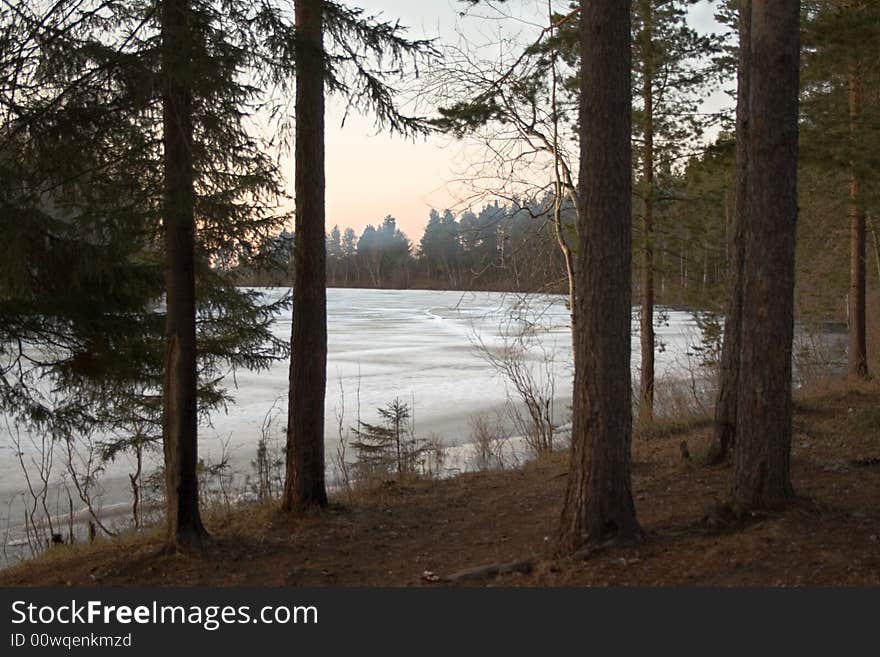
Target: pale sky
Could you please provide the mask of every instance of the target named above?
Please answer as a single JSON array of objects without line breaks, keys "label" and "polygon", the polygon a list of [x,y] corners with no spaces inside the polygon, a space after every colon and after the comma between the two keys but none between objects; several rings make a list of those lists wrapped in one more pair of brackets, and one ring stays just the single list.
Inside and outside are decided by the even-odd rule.
[{"label": "pale sky", "polygon": [[[404,232],[415,241],[420,238],[431,208],[460,208],[467,191],[454,181],[467,166],[467,145],[441,135],[409,141],[378,132],[370,118],[351,114],[341,126],[345,106],[339,100],[331,98],[328,103],[326,144],[327,208],[327,226],[353,227],[358,235],[366,225],[380,223],[386,214],[393,215]],[[409,27],[409,38],[439,38],[445,42],[457,42],[461,31],[476,43],[492,43],[501,35],[512,38],[521,35],[524,44],[534,26],[529,25],[531,17],[540,22],[547,13],[546,0],[508,0],[503,9],[516,15],[518,20],[501,19],[489,6],[469,10],[467,3],[456,0],[347,0],[348,6],[359,6]],[[707,2],[702,2],[692,10],[693,24],[702,29],[717,31],[712,8]],[[292,163],[285,170],[291,196],[293,191]],[[565,7],[568,2],[556,2],[557,7]],[[468,16],[459,15],[467,9]]]}]

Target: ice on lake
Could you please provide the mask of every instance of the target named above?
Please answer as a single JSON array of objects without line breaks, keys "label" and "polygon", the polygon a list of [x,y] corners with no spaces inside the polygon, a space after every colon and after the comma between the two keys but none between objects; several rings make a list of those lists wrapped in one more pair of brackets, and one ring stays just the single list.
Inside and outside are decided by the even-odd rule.
[{"label": "ice on lake", "polygon": [[[567,422],[571,393],[571,341],[565,297],[475,292],[405,290],[329,289],[328,294],[328,380],[325,412],[328,464],[335,453],[341,417],[343,431],[356,425],[358,417],[371,423],[379,420],[375,410],[397,397],[412,406],[417,436],[440,435],[448,446],[468,442],[471,431],[470,420],[475,414],[493,414],[503,409],[510,394],[505,380],[481,357],[480,348],[499,352],[525,329],[529,336],[527,356],[537,365],[548,361],[554,381],[554,415],[560,424]],[[199,451],[207,462],[216,462],[225,449],[235,470],[246,473],[254,459],[263,424],[269,419],[271,431],[279,441],[285,424],[289,361],[280,361],[264,372],[239,371],[227,381],[236,402],[200,428]],[[700,334],[691,313],[670,310],[657,323],[658,343],[663,346],[657,355],[657,377],[680,371]],[[0,505],[5,509],[26,487],[5,423],[0,422]],[[133,462],[124,457],[109,466],[102,478],[103,506],[124,505],[129,501],[128,474],[134,470]],[[286,342],[290,338],[291,319],[287,313],[278,317],[273,331]],[[278,299],[289,291],[285,288],[264,288],[267,300]],[[26,461],[35,456],[28,434],[22,430]],[[634,337],[633,368],[638,370],[638,337]]]},{"label": "ice on lake", "polygon": [[[536,365],[549,359],[555,382],[557,415],[564,420],[571,397],[571,340],[566,303],[562,296],[526,295],[453,291],[333,289],[328,291],[328,379],[325,412],[327,451],[334,454],[340,414],[344,414],[343,429],[355,425],[359,414],[364,421],[376,422],[376,409],[397,397],[411,405],[414,414],[416,434],[440,434],[449,445],[468,441],[472,415],[500,410],[508,399],[508,387],[502,376],[481,356],[482,349],[501,351],[526,329],[530,330],[527,355]],[[275,402],[278,408],[286,408],[289,361],[277,362],[268,372],[238,372],[234,405],[202,431],[202,452],[210,453],[214,444],[228,437],[234,450],[253,453],[266,414]],[[658,327],[658,340],[665,347],[657,356],[657,376],[681,367],[681,359],[700,336],[691,313],[672,311]],[[277,337],[290,341],[291,317],[282,315],[274,327]],[[271,299],[281,297],[287,289],[266,290]],[[633,368],[638,368],[638,344],[635,340]]]}]

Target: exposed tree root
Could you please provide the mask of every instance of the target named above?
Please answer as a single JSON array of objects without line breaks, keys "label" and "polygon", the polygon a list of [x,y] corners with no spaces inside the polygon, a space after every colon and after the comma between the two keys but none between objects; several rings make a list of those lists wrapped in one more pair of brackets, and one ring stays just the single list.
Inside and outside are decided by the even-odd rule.
[{"label": "exposed tree root", "polygon": [[575,560],[586,560],[599,553],[610,549],[635,547],[641,544],[646,540],[646,536],[641,528],[637,527],[633,531],[620,532],[600,540],[595,540],[587,539],[586,543],[579,549],[569,556]]},{"label": "exposed tree root", "polygon": [[466,581],[473,581],[489,579],[504,575],[516,573],[524,574],[528,574],[532,572],[534,568],[534,561],[530,559],[526,560],[506,563],[496,563],[482,566],[457,572],[441,580],[450,583],[456,583]]}]

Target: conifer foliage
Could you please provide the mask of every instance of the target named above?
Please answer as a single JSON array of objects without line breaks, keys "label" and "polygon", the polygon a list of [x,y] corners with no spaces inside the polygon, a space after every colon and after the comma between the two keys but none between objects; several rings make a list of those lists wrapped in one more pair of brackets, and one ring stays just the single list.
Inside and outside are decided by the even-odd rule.
[{"label": "conifer foliage", "polygon": [[125,446],[131,436],[165,441],[170,546],[199,542],[196,477],[198,417],[229,401],[223,374],[237,367],[262,368],[287,352],[268,330],[276,312],[288,302],[265,306],[254,292],[237,289],[218,263],[232,254],[248,257],[254,245],[281,226],[286,218],[276,210],[282,184],[267,145],[254,137],[247,123],[266,100],[241,74],[249,69],[257,79],[283,88],[290,75],[290,40],[283,15],[267,4],[194,2],[141,3],[41,2],[34,0],[7,11],[1,60],[7,84],[2,87],[3,218],[11,240],[3,241],[2,302],[2,399],[4,409],[66,441],[98,428],[113,429]]},{"label": "conifer foliage", "polygon": [[412,425],[412,408],[406,403],[396,398],[383,407],[377,409],[382,423],[376,424],[359,421],[357,427],[352,430],[357,439],[351,444],[357,452],[357,465],[365,476],[392,471],[399,477],[414,473],[419,452]]}]

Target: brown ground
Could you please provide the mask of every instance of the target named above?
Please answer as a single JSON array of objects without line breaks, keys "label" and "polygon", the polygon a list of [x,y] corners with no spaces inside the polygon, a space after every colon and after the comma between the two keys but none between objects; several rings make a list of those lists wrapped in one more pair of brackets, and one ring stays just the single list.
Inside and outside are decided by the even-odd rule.
[{"label": "brown ground", "polygon": [[724,498],[730,467],[703,468],[682,460],[680,445],[686,439],[692,454],[699,454],[707,438],[707,427],[655,430],[635,437],[633,479],[638,515],[649,539],[640,547],[606,550],[585,561],[552,558],[552,540],[566,476],[567,460],[561,455],[531,463],[519,470],[466,475],[447,481],[383,485],[381,489],[315,516],[286,519],[269,509],[246,509],[210,522],[215,540],[203,556],[159,556],[159,534],[135,536],[74,549],[59,547],[37,560],[0,573],[0,585],[237,586],[434,585],[423,576],[426,570],[441,576],[484,564],[534,559],[537,565],[531,574],[511,574],[482,582],[498,585],[717,585],[721,586],[880,585],[880,391],[876,387],[826,393],[797,404],[793,450],[794,488],[804,500],[786,512],[735,523],[711,510]]}]

